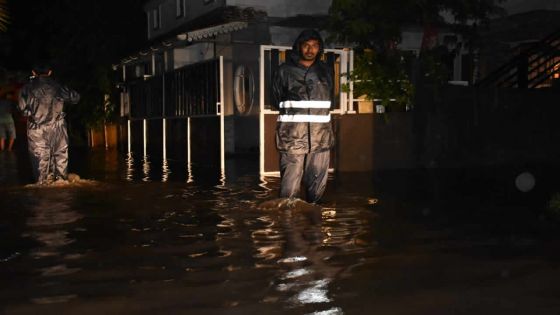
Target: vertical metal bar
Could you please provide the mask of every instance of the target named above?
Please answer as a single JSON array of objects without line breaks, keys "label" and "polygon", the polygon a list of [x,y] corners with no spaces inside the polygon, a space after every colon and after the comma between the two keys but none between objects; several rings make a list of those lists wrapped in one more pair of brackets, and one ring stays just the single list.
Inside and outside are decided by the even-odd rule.
[{"label": "vertical metal bar", "polygon": [[220,159],[221,169],[223,173],[225,170],[225,128],[224,123],[225,113],[223,100],[224,98],[224,82],[223,56],[219,56],[219,73],[220,91],[219,89],[220,94],[219,98],[220,108]]},{"label": "vertical metal bar", "polygon": [[[352,114],[356,113],[355,109],[354,108],[354,100],[353,89],[354,85],[353,80],[350,80],[349,87],[349,96],[348,113],[352,113]],[[349,64],[349,69],[348,73],[351,74],[354,70],[354,51],[350,49]]]},{"label": "vertical metal bar", "polygon": [[348,50],[343,50],[340,54],[340,71],[339,76],[340,74],[340,104],[341,114],[345,114],[347,112],[348,108],[348,93],[346,93],[342,91],[342,87],[347,83],[348,61]]},{"label": "vertical metal bar", "polygon": [[190,166],[192,162],[191,155],[191,117],[187,117],[187,162],[189,166]]},{"label": "vertical metal bar", "polygon": [[[190,68],[185,68],[182,72],[182,84],[183,100],[183,104],[184,108],[183,115],[187,115],[189,116],[193,114],[192,109],[192,100],[191,96],[192,92],[191,80],[192,76],[192,71],[190,71]],[[188,86],[189,88],[186,87]]]},{"label": "vertical metal bar", "polygon": [[163,140],[162,138],[163,142],[162,148],[163,152],[163,159],[165,160],[167,159],[166,142],[167,144],[166,129],[166,118],[163,118]]},{"label": "vertical metal bar", "polygon": [[187,174],[187,183],[189,183],[193,182],[192,170],[191,149],[191,117],[187,117]]},{"label": "vertical metal bar", "polygon": [[190,73],[185,69],[184,68],[181,72],[181,88],[183,101],[182,102],[182,114],[184,115],[188,115],[192,114],[190,108],[191,108],[190,99],[190,90],[186,87],[190,85],[189,77]]},{"label": "vertical metal bar", "polygon": [[278,49],[277,48],[273,48],[271,49],[270,50],[270,58],[269,62],[267,59],[267,63],[270,65],[269,68],[270,70],[266,77],[265,81],[265,93],[268,93],[269,106],[271,103],[272,99],[272,95],[270,95],[272,78],[273,78],[273,74],[278,70],[280,63],[280,54]]},{"label": "vertical metal bar", "polygon": [[154,76],[156,75],[156,59],[155,54],[156,56],[155,52],[152,53],[151,64],[151,70],[152,70],[150,74]]},{"label": "vertical metal bar", "polygon": [[144,157],[147,156],[147,120],[145,119],[143,119],[143,153]]},{"label": "vertical metal bar", "polygon": [[195,114],[202,114],[202,104],[199,103],[200,85],[200,66],[198,65],[193,68],[193,74],[190,79],[191,79],[191,84],[188,86],[191,87],[192,108]]},{"label": "vertical metal bar", "polygon": [[187,115],[186,109],[187,105],[186,100],[187,102],[186,95],[185,84],[185,80],[184,76],[185,72],[183,69],[179,74],[179,80],[180,100],[181,98],[180,107],[180,113],[182,116]]},{"label": "vertical metal bar", "polygon": [[167,156],[166,151],[167,140],[166,133],[166,86],[165,73],[166,72],[162,73],[162,93],[161,97],[162,99],[161,114],[163,121],[162,125],[163,125],[162,129],[163,133],[163,141],[162,145],[163,155],[163,159],[165,160]]},{"label": "vertical metal bar", "polygon": [[259,174],[262,176],[264,173],[265,152],[264,149],[265,144],[264,133],[264,124],[265,88],[265,60],[264,62],[265,48],[262,46],[260,46],[259,71],[259,99],[260,103],[259,118]]},{"label": "vertical metal bar", "polygon": [[187,111],[187,115],[194,115],[196,114],[193,97],[194,94],[196,89],[193,85],[194,80],[193,79],[194,74],[195,76],[194,67],[187,67],[188,71],[185,72],[185,91],[186,99]]},{"label": "vertical metal bar", "polygon": [[144,116],[145,118],[149,116],[150,111],[151,95],[150,86],[147,81],[144,80],[143,83],[144,96],[145,94],[144,101]]},{"label": "vertical metal bar", "polygon": [[139,91],[138,93],[141,98],[139,101],[142,105],[142,117],[145,118],[147,113],[147,105],[148,103],[147,99],[149,96],[148,92],[147,91],[147,87],[144,81],[140,81],[140,83],[138,87]]},{"label": "vertical metal bar", "polygon": [[[324,55],[326,55],[326,62],[330,70],[331,69],[332,69],[332,73],[334,77],[335,69],[336,56],[334,52],[328,52]],[[336,78],[333,78],[333,90],[331,95],[333,96],[333,100],[335,103],[334,105],[333,103],[331,108],[335,108],[340,107],[340,104],[335,104],[340,102],[340,99],[337,100],[335,97],[335,85],[341,83],[339,82],[335,82]]]}]

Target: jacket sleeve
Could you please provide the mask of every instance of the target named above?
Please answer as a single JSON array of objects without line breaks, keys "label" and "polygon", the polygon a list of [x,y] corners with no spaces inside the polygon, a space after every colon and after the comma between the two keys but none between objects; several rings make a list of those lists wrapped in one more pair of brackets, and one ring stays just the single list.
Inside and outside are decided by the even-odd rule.
[{"label": "jacket sleeve", "polygon": [[72,104],[76,104],[78,103],[80,99],[80,95],[75,91],[65,86],[64,85],[61,89],[60,94],[62,98],[64,101]]},{"label": "jacket sleeve", "polygon": [[275,110],[279,110],[279,104],[282,100],[283,82],[281,72],[279,68],[274,74],[273,76],[272,83],[272,95],[271,100],[272,104],[271,104]]},{"label": "jacket sleeve", "polygon": [[28,104],[30,95],[29,94],[28,89],[25,87],[19,91],[18,99],[18,103],[17,106],[19,110],[22,114],[24,116],[29,116],[30,112]]}]

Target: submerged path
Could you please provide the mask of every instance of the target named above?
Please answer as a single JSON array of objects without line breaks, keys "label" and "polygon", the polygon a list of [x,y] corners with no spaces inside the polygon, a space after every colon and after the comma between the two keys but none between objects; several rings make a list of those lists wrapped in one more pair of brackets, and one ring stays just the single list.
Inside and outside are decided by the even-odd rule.
[{"label": "submerged path", "polygon": [[80,184],[57,187],[28,187],[24,158],[0,154],[0,305],[3,314],[13,314],[379,314],[560,314],[560,264],[558,223],[544,215],[542,208],[555,189],[552,184],[528,194],[522,194],[499,183],[518,170],[493,170],[491,178],[456,170],[423,172],[395,171],[373,174],[339,174],[330,180],[325,202],[318,207],[272,207],[278,191],[278,178],[260,178],[251,172],[253,161],[237,161],[238,168],[221,175],[204,168],[194,171],[190,179],[171,163],[168,170],[155,160],[150,162],[150,171],[141,163],[131,166],[130,161],[116,154],[93,152],[84,155],[70,168],[85,180]]}]

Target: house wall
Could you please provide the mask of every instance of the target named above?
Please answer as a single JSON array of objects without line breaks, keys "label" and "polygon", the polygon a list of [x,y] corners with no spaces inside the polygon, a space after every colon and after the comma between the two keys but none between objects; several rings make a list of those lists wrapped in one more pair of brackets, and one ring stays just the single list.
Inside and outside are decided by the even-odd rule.
[{"label": "house wall", "polygon": [[[268,17],[277,17],[282,18],[300,15],[326,15],[332,2],[331,0],[309,0],[305,1],[295,0],[269,0],[265,1],[259,0],[182,0],[185,4],[185,14],[177,18],[176,0],[152,0],[145,4],[144,9],[147,15],[147,19],[148,25],[147,29],[148,39],[153,39],[165,34],[177,28],[185,23],[221,7],[228,6],[236,6],[242,8],[246,8],[250,7],[262,11],[267,12]],[[153,10],[159,10],[160,26],[157,30],[153,28],[154,19],[153,14]]]},{"label": "house wall", "polygon": [[[182,17],[177,17],[176,0],[152,0],[145,4],[144,9],[147,15],[147,20],[148,26],[147,30],[148,34],[148,39],[152,39],[165,34],[172,30],[193,19],[225,5],[225,0],[214,0],[210,1],[206,0],[184,0],[185,13]],[[159,29],[153,29],[153,10],[157,10],[159,7],[161,26]]]},{"label": "house wall", "polygon": [[231,34],[217,35],[216,44],[216,49],[217,55],[223,57],[223,81],[222,110],[224,114],[224,133],[225,138],[224,149],[227,154],[235,152],[235,135],[236,131],[234,125],[233,92],[232,88],[233,74],[233,49],[230,43],[231,39]]},{"label": "house wall", "polygon": [[176,69],[186,65],[210,59],[215,57],[214,52],[214,43],[206,42],[202,43],[197,43],[190,46],[174,48],[173,51],[173,69]]},{"label": "house wall", "polygon": [[246,75],[252,75],[254,84],[252,91],[252,102],[245,107],[246,112],[240,112],[236,105],[232,103],[234,112],[235,144],[235,152],[241,153],[252,152],[258,152],[259,138],[259,86],[259,61],[260,43],[265,43],[269,41],[269,35],[266,27],[257,25],[232,34],[233,59],[232,64],[232,69],[235,75],[236,68],[245,67]]}]

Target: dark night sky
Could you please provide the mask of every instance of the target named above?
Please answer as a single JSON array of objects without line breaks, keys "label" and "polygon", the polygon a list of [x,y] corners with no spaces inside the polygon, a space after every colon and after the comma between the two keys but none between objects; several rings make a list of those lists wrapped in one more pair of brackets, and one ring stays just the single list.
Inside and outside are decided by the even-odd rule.
[{"label": "dark night sky", "polygon": [[2,66],[11,69],[27,69],[39,60],[46,60],[54,65],[62,66],[66,70],[74,70],[93,65],[118,61],[121,57],[142,47],[145,41],[145,17],[142,7],[144,1],[130,0],[71,1],[66,0],[43,1],[39,0],[8,0],[12,20],[7,33],[3,35],[8,40],[3,51]]},{"label": "dark night sky", "polygon": [[[141,6],[147,1],[137,0],[109,0],[87,1],[57,0],[8,0],[12,22],[6,34],[0,34],[0,66],[10,69],[27,69],[39,60],[47,60],[52,64],[62,68],[62,72],[84,70],[94,65],[109,64],[117,62],[121,58],[146,47],[145,15]],[[503,4],[510,13],[538,8],[548,8],[557,1],[543,0],[507,0]]]},{"label": "dark night sky", "polygon": [[[87,65],[116,62],[121,58],[146,46],[145,17],[142,7],[146,0],[108,0],[86,1],[58,0],[8,0],[12,18],[7,34],[1,35],[9,39],[2,44],[0,51],[0,65],[10,69],[26,69],[39,60],[47,59],[53,64],[74,69]],[[508,0],[502,3],[511,13],[537,8],[546,8],[557,1],[545,0]]]}]

